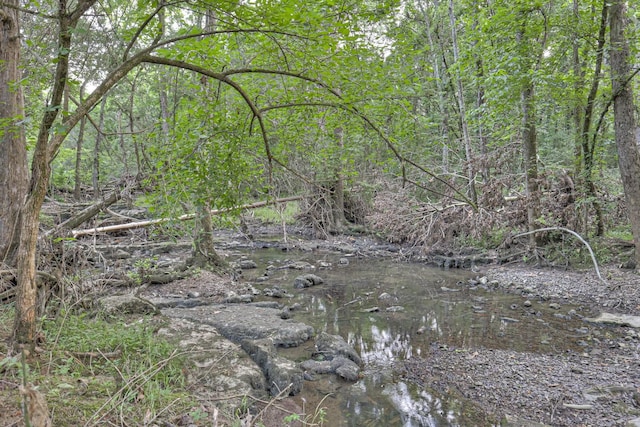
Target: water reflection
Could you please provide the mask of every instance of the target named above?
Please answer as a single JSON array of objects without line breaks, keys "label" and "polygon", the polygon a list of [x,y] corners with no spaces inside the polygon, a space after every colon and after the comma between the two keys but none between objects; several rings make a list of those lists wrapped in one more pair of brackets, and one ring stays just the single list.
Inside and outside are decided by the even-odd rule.
[{"label": "water reflection", "polygon": [[356,348],[359,348],[361,357],[366,364],[389,366],[394,362],[410,358],[412,354],[411,338],[406,334],[392,333],[391,328],[381,329],[376,325],[372,325],[370,332],[370,341],[360,336],[356,337],[350,333],[348,342],[354,346],[354,341],[358,341]]},{"label": "water reflection", "polygon": [[[443,345],[464,348],[476,347],[507,348],[519,351],[534,351],[552,341],[565,350],[568,345],[565,332],[573,326],[564,319],[561,324],[552,314],[544,319],[520,309],[521,298],[478,289],[470,290],[464,284],[472,274],[464,271],[444,271],[417,264],[408,264],[384,260],[352,259],[348,266],[316,272],[326,281],[323,285],[301,290],[292,290],[296,302],[305,308],[295,312],[295,319],[310,324],[319,332],[342,335],[359,353],[364,363],[364,377],[355,384],[346,383],[334,377],[305,383],[303,394],[308,401],[320,402],[328,408],[327,426],[458,426],[462,417],[462,404],[424,388],[418,388],[404,382],[394,374],[394,363],[414,357],[426,356],[431,345]],[[290,286],[300,271],[280,270],[269,279],[269,285]],[[259,265],[273,262],[262,251],[251,256]],[[324,261],[338,265],[338,255],[324,255]],[[310,254],[301,254],[299,260],[315,263]],[[403,309],[386,311],[391,306]],[[332,398],[323,400],[328,393]]]},{"label": "water reflection", "polygon": [[419,391],[417,395],[411,393],[406,383],[402,382],[398,382],[386,388],[384,394],[389,397],[394,406],[402,415],[402,426],[407,427],[434,427],[440,425],[437,419],[442,415],[442,403],[440,399],[435,398],[424,390]]}]

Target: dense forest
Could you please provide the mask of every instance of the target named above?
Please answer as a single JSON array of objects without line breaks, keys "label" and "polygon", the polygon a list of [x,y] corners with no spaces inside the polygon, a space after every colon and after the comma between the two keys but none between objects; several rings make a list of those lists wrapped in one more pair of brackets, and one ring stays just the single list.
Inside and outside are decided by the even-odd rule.
[{"label": "dense forest", "polygon": [[[572,239],[567,229],[590,241],[606,263],[608,244],[625,247],[632,268],[640,258],[640,157],[637,121],[639,13],[635,2],[591,0],[444,1],[266,0],[165,0],[143,1],[48,0],[36,1],[6,0],[0,2],[0,248],[3,276],[16,298],[12,343],[34,348],[38,341],[38,323],[45,309],[37,300],[38,281],[55,279],[70,267],[55,253],[81,236],[82,229],[99,225],[89,220],[118,200],[146,211],[149,219],[188,217],[196,221],[177,224],[169,220],[159,233],[190,235],[201,266],[222,267],[210,238],[213,228],[241,223],[245,205],[295,199],[299,217],[319,238],[356,229],[381,236],[388,241],[422,248],[470,246],[492,248],[519,245],[519,258],[552,257],[554,245]],[[51,201],[88,208],[65,218],[50,217],[42,208]],[[582,243],[573,241],[570,257],[581,252]]]}]

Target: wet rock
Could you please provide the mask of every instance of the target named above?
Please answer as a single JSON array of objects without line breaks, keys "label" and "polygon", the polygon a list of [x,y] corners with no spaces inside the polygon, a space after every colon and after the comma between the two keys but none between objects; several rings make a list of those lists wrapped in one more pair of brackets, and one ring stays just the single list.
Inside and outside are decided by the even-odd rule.
[{"label": "wet rock", "polygon": [[214,326],[224,336],[234,342],[239,343],[245,340],[254,340],[266,338],[271,338],[276,346],[287,347],[297,346],[311,338],[315,332],[312,327],[302,323],[280,319],[281,310],[277,308],[260,306],[260,304],[247,304],[233,305],[211,305],[188,308],[169,308],[162,310],[163,314],[169,317],[186,319]]},{"label": "wet rock", "polygon": [[323,355],[328,361],[338,356],[342,356],[352,361],[358,365],[362,365],[362,361],[360,357],[357,353],[341,336],[328,334],[323,332],[324,333],[319,334],[316,340],[317,353]]},{"label": "wet rock", "polygon": [[242,259],[236,262],[237,266],[237,267],[244,270],[245,269],[253,269],[257,268],[257,263],[252,260],[246,259]]},{"label": "wet rock", "polygon": [[[300,366],[304,371],[311,374],[317,374],[321,375],[328,374],[335,374],[348,381],[357,381],[360,373],[360,368],[356,363],[351,360],[341,356],[338,356],[329,361],[329,360],[320,361],[312,360],[308,360],[301,363]],[[309,376],[314,379],[313,375]]]},{"label": "wet rock", "polygon": [[273,287],[275,288],[265,288],[262,293],[266,296],[276,298],[282,298],[286,296],[286,291],[277,287]]},{"label": "wet rock", "polygon": [[285,265],[279,268],[282,269],[286,269],[305,270],[311,270],[315,268],[313,265],[307,262],[301,261],[297,261]]},{"label": "wet rock", "polygon": [[155,297],[153,298],[149,298],[149,301],[156,307],[161,310],[165,308],[189,308],[208,304],[207,299],[195,298],[167,297]]},{"label": "wet rock", "polygon": [[280,318],[283,319],[290,319],[292,315],[290,309],[287,307],[286,307],[281,311],[280,316]]},{"label": "wet rock", "polygon": [[249,303],[253,301],[253,295],[249,294],[243,294],[239,295],[234,292],[230,292],[227,296],[224,301],[226,303],[231,303],[235,304],[240,303]]},{"label": "wet rock", "polygon": [[[242,396],[267,397],[266,384],[264,375],[257,365],[246,354],[239,345],[233,343],[220,335],[214,328],[209,325],[200,324],[183,319],[173,318],[162,328],[158,331],[158,335],[168,338],[179,343],[179,348],[187,350],[185,356],[189,365],[187,380],[190,388],[199,394],[205,394],[220,402],[220,408],[232,411],[242,404]],[[228,400],[228,396],[239,396]],[[214,368],[216,373],[211,375]]]},{"label": "wet rock", "polygon": [[98,300],[98,307],[101,312],[109,315],[128,314],[158,314],[158,308],[148,300],[137,297],[134,295],[128,294],[126,295],[120,295],[104,297]]},{"label": "wet rock", "polygon": [[305,371],[310,372],[314,374],[328,374],[333,373],[332,371],[331,362],[326,360],[320,361],[310,359],[305,361],[300,364],[300,367]]},{"label": "wet rock", "polygon": [[277,355],[276,348],[272,339],[267,338],[258,340],[244,340],[241,344],[242,347],[262,370],[267,381],[268,388],[272,396],[277,396],[284,392],[284,395],[296,395],[302,390],[303,376],[302,370],[293,362]]},{"label": "wet rock", "polygon": [[343,357],[335,357],[330,363],[331,369],[339,376],[348,381],[357,381],[359,377],[360,367],[356,363],[351,360],[347,359]]},{"label": "wet rock", "polygon": [[307,274],[300,276],[296,277],[294,281],[294,288],[299,289],[306,288],[322,284],[325,281],[320,277],[313,274]]}]

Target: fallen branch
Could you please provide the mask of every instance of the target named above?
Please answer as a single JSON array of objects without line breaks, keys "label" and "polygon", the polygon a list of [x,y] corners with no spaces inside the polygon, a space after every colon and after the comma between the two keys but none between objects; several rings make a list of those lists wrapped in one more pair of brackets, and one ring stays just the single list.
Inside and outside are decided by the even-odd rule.
[{"label": "fallen branch", "polygon": [[[182,221],[194,219],[197,214],[186,214],[176,218],[163,218],[109,226],[99,227],[89,229],[73,230],[71,232],[74,238],[91,234],[116,231],[141,228],[147,227],[152,225],[161,224],[174,221]],[[275,204],[298,200],[302,199],[303,196],[294,196],[290,197],[258,202],[233,208],[211,210],[211,215],[217,215],[237,210],[245,210],[258,208]]]},{"label": "fallen branch", "polygon": [[609,285],[606,281],[601,275],[595,255],[592,249],[588,243],[577,233],[569,229],[562,227],[546,227],[515,235],[514,238],[528,235],[533,234],[538,232],[553,231],[562,231],[571,234],[577,238],[581,242],[586,246],[589,252],[597,275],[600,280],[606,285]]},{"label": "fallen branch", "polygon": [[92,218],[105,208],[107,208],[122,198],[122,189],[116,189],[106,198],[84,209],[75,215],[60,224],[55,228],[44,233],[47,235],[58,233],[62,230],[67,229],[71,229],[80,225]]}]

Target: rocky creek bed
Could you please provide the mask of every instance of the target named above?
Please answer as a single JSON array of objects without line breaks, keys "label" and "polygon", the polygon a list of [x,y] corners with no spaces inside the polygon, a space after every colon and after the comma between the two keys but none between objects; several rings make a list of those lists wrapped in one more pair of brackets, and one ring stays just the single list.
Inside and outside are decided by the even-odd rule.
[{"label": "rocky creek bed", "polygon": [[[469,399],[487,412],[486,423],[509,419],[509,425],[594,426],[640,426],[640,344],[638,329],[627,325],[622,316],[622,325],[612,324],[605,320],[605,324],[598,324],[584,320],[584,328],[576,331],[576,336],[581,337],[582,351],[535,353],[479,348],[451,348],[434,343],[431,353],[404,362],[404,376],[418,384],[434,388],[445,394],[452,394]],[[557,307],[559,316],[564,304],[587,305],[595,311],[610,313],[636,315],[640,314],[640,279],[636,274],[613,267],[606,267],[603,272],[608,284],[602,283],[592,271],[583,272],[510,266],[485,268],[481,273],[496,283],[499,290],[522,295],[523,305],[515,310],[526,310],[525,301],[539,301]]]},{"label": "rocky creek bed", "polygon": [[[406,380],[460,403],[458,419],[462,425],[559,426],[640,426],[640,338],[636,317],[629,317],[615,319],[583,319],[583,325],[575,330],[576,349],[558,352],[551,346],[533,351],[518,351],[480,347],[454,347],[433,341],[429,351],[397,363],[395,370]],[[257,408],[253,413],[267,425],[279,426],[287,413],[304,411],[299,402],[290,397],[317,375],[335,375],[339,367],[310,356],[302,367],[280,357],[275,348],[293,346],[319,338],[314,331],[296,321],[295,307],[287,305],[286,291],[269,285],[262,291],[241,279],[229,280],[204,272],[197,276],[149,287],[141,295],[160,308],[171,321],[161,333],[181,341],[182,345],[202,350],[194,361],[195,370],[190,374],[193,385],[203,397],[203,408],[215,417],[243,404],[243,396],[250,395]],[[512,318],[516,321],[523,316],[536,316],[535,305],[543,304],[557,311],[557,316],[578,319],[589,313],[592,318],[599,312],[631,316],[640,316],[640,275],[608,265],[602,271],[607,283],[603,283],[592,270],[576,271],[516,265],[504,267],[488,264],[484,257],[435,257],[421,260],[443,266],[473,266],[479,281],[464,282],[461,286],[482,286],[493,292],[502,292],[519,296],[522,303],[514,304]],[[402,247],[378,243],[374,240],[341,236],[322,241],[298,241],[294,244],[262,243],[263,247],[280,247],[284,251],[330,250],[352,257],[408,257]],[[343,381],[357,381],[360,362],[352,351],[335,344],[329,361],[337,356],[346,360]],[[221,251],[230,253],[239,248],[245,248],[246,242],[226,240],[221,246]],[[272,303],[250,303],[261,292],[274,298]],[[252,268],[251,259],[241,259],[238,268]],[[278,406],[266,404],[275,394],[280,398]],[[317,284],[310,277],[298,283]],[[305,270],[303,264],[286,268]],[[578,306],[585,310],[564,309]]]}]

